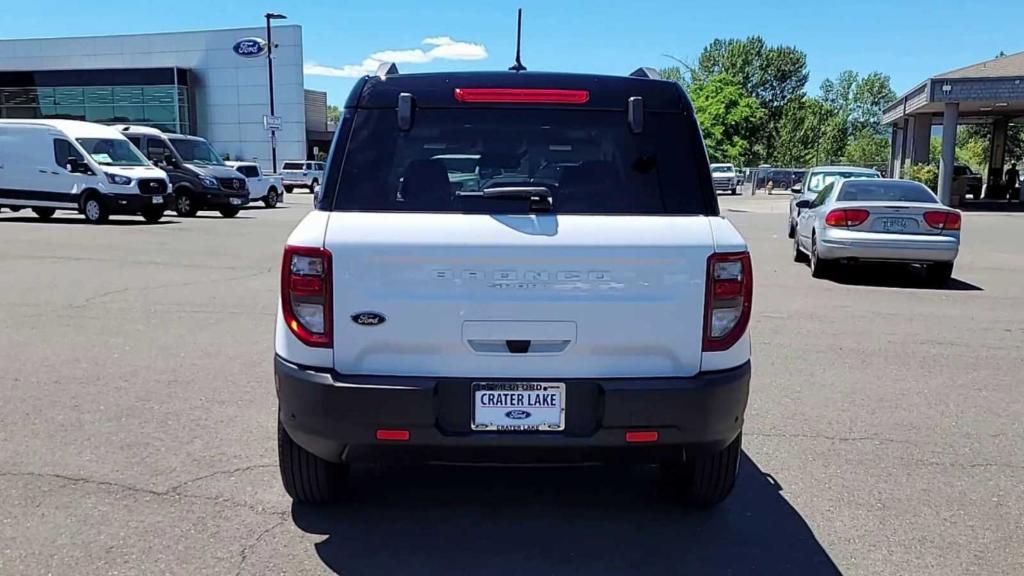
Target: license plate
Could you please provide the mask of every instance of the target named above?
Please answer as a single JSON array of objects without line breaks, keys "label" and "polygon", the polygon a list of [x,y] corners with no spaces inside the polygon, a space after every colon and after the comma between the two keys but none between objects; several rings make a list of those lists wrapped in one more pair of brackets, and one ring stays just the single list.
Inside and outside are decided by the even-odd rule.
[{"label": "license plate", "polygon": [[904,218],[880,218],[878,221],[880,229],[886,232],[903,232],[911,228],[911,224],[912,220]]},{"label": "license plate", "polygon": [[544,382],[476,382],[472,384],[473,402],[472,429],[480,431],[557,431],[565,429],[565,384]]},{"label": "license plate", "polygon": [[159,196],[154,196],[152,199],[152,203],[155,204],[162,204],[163,202],[163,197]]},{"label": "license plate", "polygon": [[231,198],[230,197],[229,202],[231,205],[237,205],[241,204],[241,200],[237,198]]}]

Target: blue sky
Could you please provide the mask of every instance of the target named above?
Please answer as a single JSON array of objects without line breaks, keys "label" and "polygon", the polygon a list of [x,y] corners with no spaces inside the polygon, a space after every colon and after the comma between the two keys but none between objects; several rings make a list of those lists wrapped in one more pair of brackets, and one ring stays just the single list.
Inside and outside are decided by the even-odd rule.
[{"label": "blue sky", "polygon": [[[82,0],[66,0],[44,11],[32,2],[6,2],[0,22],[0,38],[71,36],[156,32],[263,25],[262,14],[269,10],[288,14],[288,22],[303,25],[305,59],[321,73],[348,74],[377,52],[393,51],[410,62],[399,65],[405,71],[504,69],[513,60],[515,7],[525,9],[523,61],[531,69],[625,74],[641,65],[661,67],[672,63],[661,54],[668,53],[693,62],[703,46],[716,37],[742,37],[758,33],[774,44],[792,44],[807,53],[811,80],[808,88],[813,94],[822,80],[848,68],[863,73],[878,70],[891,75],[896,92],[904,91],[930,75],[993,57],[996,53],[1024,51],[1024,0],[975,2],[943,0],[783,1],[769,3],[743,0],[704,2],[672,0],[527,0],[509,1],[397,0],[379,1],[277,0],[273,2],[221,0],[177,0],[150,4],[133,0],[106,0],[100,5]],[[354,81],[347,77],[306,75],[308,88],[328,90],[331,103],[342,103]]]}]

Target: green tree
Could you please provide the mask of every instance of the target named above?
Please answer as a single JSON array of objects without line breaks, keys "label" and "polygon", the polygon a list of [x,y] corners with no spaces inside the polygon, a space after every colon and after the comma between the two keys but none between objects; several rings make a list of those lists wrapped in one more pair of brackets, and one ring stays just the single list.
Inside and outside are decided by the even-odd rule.
[{"label": "green tree", "polygon": [[749,95],[756,99],[765,113],[758,131],[758,149],[762,158],[773,159],[784,108],[790,100],[802,97],[808,78],[805,53],[792,46],[769,46],[761,36],[752,36],[745,39],[716,39],[704,48],[691,75],[694,82],[721,75],[733,80]]},{"label": "green tree", "polygon": [[777,131],[773,136],[777,143],[772,160],[773,164],[781,166],[802,166],[819,163],[824,154],[821,148],[821,118],[828,118],[828,108],[818,100],[804,96],[789,101],[783,108]]},{"label": "green tree", "polygon": [[749,165],[755,163],[755,145],[759,127],[762,123],[765,113],[756,99],[745,93],[742,87],[732,79],[723,75],[716,75],[691,85],[689,92],[697,118],[701,125],[708,154],[713,162],[728,162],[740,165]]},{"label": "green tree", "polygon": [[890,139],[883,136],[878,136],[871,130],[864,130],[853,135],[846,148],[845,162],[863,166],[880,167],[887,164],[890,151]]},{"label": "green tree", "polygon": [[687,81],[683,72],[679,66],[672,66],[659,69],[659,73],[664,80],[674,81],[681,84],[686,85]]},{"label": "green tree", "polygon": [[341,110],[337,106],[333,105],[327,105],[327,118],[328,122],[335,123],[339,123],[341,118]]}]

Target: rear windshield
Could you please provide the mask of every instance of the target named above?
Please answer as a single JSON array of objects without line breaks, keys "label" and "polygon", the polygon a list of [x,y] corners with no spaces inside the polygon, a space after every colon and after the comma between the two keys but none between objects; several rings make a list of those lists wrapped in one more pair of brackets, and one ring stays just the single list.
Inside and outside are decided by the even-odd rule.
[{"label": "rear windshield", "polygon": [[848,182],[844,184],[837,199],[840,202],[903,202],[938,203],[936,196],[925,186],[916,182],[900,181],[873,182],[866,180]]},{"label": "rear windshield", "polygon": [[335,192],[334,209],[345,211],[512,213],[529,211],[530,198],[483,197],[484,191],[500,188],[542,188],[550,192],[553,212],[583,214],[698,214],[707,211],[702,181],[708,183],[705,155],[696,137],[696,126],[678,113],[648,111],[644,130],[638,134],[631,133],[624,111],[527,109],[417,109],[411,130],[399,131],[395,110],[360,110],[356,114],[344,164]]},{"label": "rear windshield", "polygon": [[304,168],[304,164],[301,162],[284,162],[282,166],[282,170],[289,170],[302,171]]},{"label": "rear windshield", "polygon": [[840,179],[861,178],[877,178],[881,177],[877,173],[858,171],[823,171],[821,172],[813,172],[810,176],[807,187],[807,192],[818,192],[827,185]]}]

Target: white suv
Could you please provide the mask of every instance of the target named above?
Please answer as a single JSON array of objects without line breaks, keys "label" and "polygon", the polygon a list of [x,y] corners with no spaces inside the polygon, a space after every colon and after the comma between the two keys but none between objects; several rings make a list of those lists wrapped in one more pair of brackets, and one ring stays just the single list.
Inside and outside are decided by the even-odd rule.
[{"label": "white suv", "polygon": [[286,192],[291,192],[296,188],[306,188],[312,193],[314,190],[323,180],[325,165],[323,162],[306,161],[285,161],[280,172]]},{"label": "white suv", "polygon": [[[374,76],[358,81],[328,168],[318,205],[291,233],[284,251],[275,347],[275,370],[279,409],[279,455],[284,488],[294,500],[321,503],[339,496],[349,464],[362,459],[509,462],[630,461],[660,465],[688,501],[707,506],[722,501],[732,490],[737,473],[750,375],[751,262],[744,239],[719,212],[700,132],[689,99],[679,84],[650,78],[500,72]],[[467,179],[444,162],[454,156],[475,158],[474,178]]]}]

